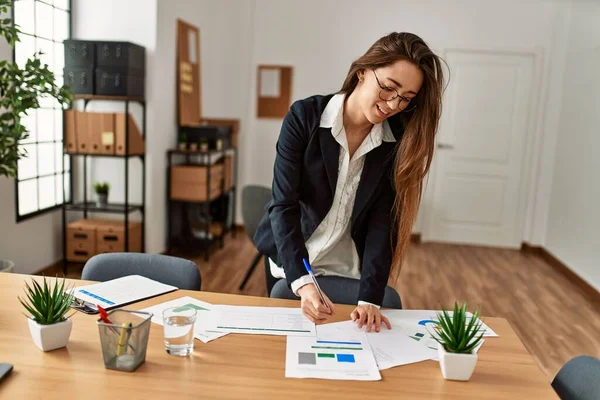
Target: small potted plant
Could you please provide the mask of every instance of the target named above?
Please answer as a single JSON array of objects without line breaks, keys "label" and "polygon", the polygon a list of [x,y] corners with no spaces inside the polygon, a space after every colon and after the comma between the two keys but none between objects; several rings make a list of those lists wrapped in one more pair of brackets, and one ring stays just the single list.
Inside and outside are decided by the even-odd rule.
[{"label": "small potted plant", "polygon": [[65,287],[65,282],[64,278],[60,283],[57,279],[53,286],[48,284],[45,276],[41,285],[36,280],[32,279],[32,285],[25,283],[26,300],[18,298],[22,305],[29,313],[28,320],[30,332],[35,345],[43,351],[49,351],[65,347],[68,343],[72,327],[72,320],[67,315],[73,301],[73,296],[71,290]]},{"label": "small potted plant", "polygon": [[187,137],[186,133],[181,133],[179,137],[179,142],[178,147],[180,151],[186,151],[187,149]]},{"label": "small potted plant", "polygon": [[189,149],[190,151],[194,151],[194,152],[198,150],[198,144],[193,142],[189,144]]},{"label": "small potted plant", "polygon": [[94,193],[95,191],[97,197],[96,201],[97,207],[106,207],[108,203],[108,197],[110,186],[108,182],[98,182],[94,184]]},{"label": "small potted plant", "polygon": [[482,329],[482,322],[479,318],[479,311],[474,312],[472,317],[468,317],[466,309],[467,306],[464,302],[461,307],[455,302],[452,314],[442,308],[442,312],[436,314],[439,324],[431,335],[438,343],[438,352],[442,374],[445,379],[450,380],[468,381],[473,373],[477,360],[477,355],[476,351],[481,342],[484,333]]},{"label": "small potted plant", "polygon": [[208,142],[206,138],[200,138],[199,141],[199,148],[201,152],[208,152]]}]

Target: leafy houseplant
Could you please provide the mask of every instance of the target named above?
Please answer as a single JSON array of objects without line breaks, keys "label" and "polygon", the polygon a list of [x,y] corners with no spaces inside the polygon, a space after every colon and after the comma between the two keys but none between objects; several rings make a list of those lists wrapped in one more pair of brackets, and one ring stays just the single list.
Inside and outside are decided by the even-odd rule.
[{"label": "leafy houseplant", "polygon": [[441,313],[437,312],[437,317],[439,324],[435,329],[431,336],[438,342],[438,351],[442,373],[445,379],[454,380],[469,380],[474,370],[477,359],[477,355],[475,351],[482,341],[483,333],[482,324],[479,311],[475,311],[471,318],[467,314],[467,304],[463,303],[460,307],[455,301],[454,310],[451,314],[443,308]]},{"label": "leafy houseplant", "polygon": [[[62,106],[69,104],[72,100],[72,95],[67,86],[58,87],[53,72],[49,70],[48,65],[41,63],[40,52],[34,54],[22,66],[7,60],[0,61],[0,176],[15,177],[17,172],[18,160],[27,155],[25,150],[19,147],[19,142],[27,139],[29,135],[26,127],[22,125],[21,118],[30,111],[40,107],[39,98],[48,96],[53,98]],[[21,32],[6,15],[13,4],[13,0],[0,0],[0,14],[4,14],[0,21],[0,35],[6,39],[12,48],[19,40],[18,36]]]},{"label": "leafy houseplant", "polygon": [[17,298],[30,315],[28,320],[30,332],[35,345],[43,351],[49,351],[67,346],[72,326],[72,322],[67,314],[73,301],[73,296],[70,288],[66,288],[64,278],[61,282],[55,281],[53,286],[48,284],[46,277],[43,277],[43,285],[32,279],[32,284],[25,283],[25,287],[26,299]]},{"label": "leafy houseplant", "polygon": [[97,206],[100,207],[105,207],[108,203],[108,197],[110,186],[111,185],[107,182],[98,182],[93,185],[97,198]]}]

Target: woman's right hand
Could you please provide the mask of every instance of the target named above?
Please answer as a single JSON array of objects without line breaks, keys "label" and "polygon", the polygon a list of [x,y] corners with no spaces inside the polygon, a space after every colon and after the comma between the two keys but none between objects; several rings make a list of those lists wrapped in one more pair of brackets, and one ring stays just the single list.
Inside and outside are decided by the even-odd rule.
[{"label": "woman's right hand", "polygon": [[335,310],[333,304],[323,292],[323,296],[330,307],[329,310],[322,302],[318,292],[314,284],[310,283],[305,285],[298,289],[298,293],[301,298],[301,308],[304,315],[311,321],[316,324],[323,323],[334,314]]}]

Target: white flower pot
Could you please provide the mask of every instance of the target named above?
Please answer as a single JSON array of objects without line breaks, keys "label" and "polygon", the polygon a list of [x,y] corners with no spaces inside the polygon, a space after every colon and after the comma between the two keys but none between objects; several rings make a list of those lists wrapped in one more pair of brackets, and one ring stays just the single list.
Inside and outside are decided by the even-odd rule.
[{"label": "white flower pot", "polygon": [[30,332],[35,345],[43,351],[49,351],[65,347],[67,346],[72,328],[72,321],[68,319],[62,322],[50,325],[42,325],[30,318],[28,320]]},{"label": "white flower pot", "polygon": [[441,371],[444,378],[448,380],[468,381],[470,378],[475,368],[477,361],[477,353],[465,354],[460,354],[447,352],[442,345],[438,343],[438,352]]}]

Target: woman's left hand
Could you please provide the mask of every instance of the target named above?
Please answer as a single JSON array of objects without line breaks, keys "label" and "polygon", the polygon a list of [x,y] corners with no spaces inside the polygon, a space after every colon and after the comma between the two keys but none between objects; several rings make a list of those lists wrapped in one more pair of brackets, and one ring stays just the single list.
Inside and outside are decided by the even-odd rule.
[{"label": "woman's left hand", "polygon": [[365,330],[368,332],[374,331],[379,333],[382,321],[386,325],[387,329],[391,329],[391,325],[387,317],[383,316],[378,308],[372,305],[358,305],[350,315],[350,317],[353,321],[358,323],[358,327],[361,328],[366,325],[367,329]]}]

